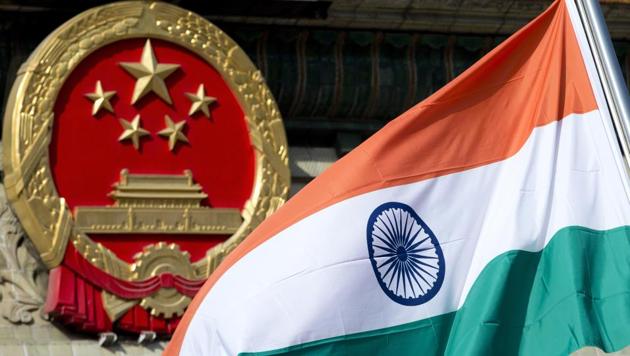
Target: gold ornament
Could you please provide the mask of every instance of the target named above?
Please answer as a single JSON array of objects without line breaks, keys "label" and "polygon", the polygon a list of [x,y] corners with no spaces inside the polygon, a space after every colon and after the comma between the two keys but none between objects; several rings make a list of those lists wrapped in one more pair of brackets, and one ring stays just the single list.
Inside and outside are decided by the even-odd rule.
[{"label": "gold ornament", "polygon": [[[144,280],[149,278],[166,272],[181,276],[190,279],[193,275],[192,265],[191,267],[189,253],[185,251],[181,251],[177,245],[173,243],[167,245],[164,241],[157,244],[145,247],[143,252],[137,254],[133,257],[136,262],[132,265],[133,278],[137,280]],[[150,310],[151,315],[161,315],[166,318],[170,318],[174,315],[181,316],[192,298],[181,294],[175,288],[162,288],[150,296],[143,299],[139,304],[144,308]]]},{"label": "gold ornament", "polygon": [[210,118],[209,106],[218,100],[214,97],[205,96],[205,89],[203,84],[200,84],[195,94],[191,93],[185,93],[192,103],[189,111],[189,115],[193,116],[192,115],[199,111],[201,111],[206,117]]},{"label": "gold ornament", "polygon": [[116,94],[116,91],[103,91],[102,85],[100,80],[96,82],[95,92],[91,93],[85,94],[86,97],[93,101],[93,105],[92,114],[94,116],[103,108],[113,113],[113,108],[109,100]]},{"label": "gold ornament", "polygon": [[165,122],[166,128],[158,132],[158,135],[168,137],[168,143],[169,149],[171,152],[174,148],[177,142],[181,141],[189,144],[189,141],[182,131],[185,125],[186,125],[186,121],[184,120],[174,123],[169,115],[165,115]]},{"label": "gold ornament", "polygon": [[121,141],[127,140],[131,140],[135,149],[139,151],[139,141],[141,137],[146,136],[151,134],[140,126],[140,116],[141,115],[137,114],[132,121],[128,121],[122,118],[118,120],[122,126],[124,130],[120,136],[118,140]]},{"label": "gold ornament", "polygon": [[115,202],[113,206],[76,206],[74,210],[75,231],[88,234],[135,233],[155,233],[216,234],[229,235],[235,233],[243,223],[239,209],[229,208],[212,208],[201,205],[201,201],[207,198],[200,185],[195,183],[190,170],[185,170],[182,175],[160,174],[132,174],[125,168],[120,171],[120,180],[113,185],[113,190],[108,194]]},{"label": "gold ornament", "polygon": [[[161,38],[192,51],[216,69],[227,83],[243,110],[255,156],[255,183],[250,197],[240,212],[243,220],[238,229],[225,241],[208,250],[203,258],[190,264],[193,271],[192,280],[206,279],[229,253],[261,222],[280,207],[287,197],[290,179],[286,136],[278,107],[261,74],[240,47],[216,26],[196,14],[164,2],[123,1],[97,7],[76,16],[49,35],[32,54],[19,72],[8,100],[5,112],[3,136],[5,187],[9,201],[46,266],[51,269],[62,263],[68,241],[92,265],[119,279],[133,281],[132,264],[120,259],[111,250],[95,242],[84,232],[77,229],[74,215],[56,189],[51,171],[48,146],[52,135],[55,99],[69,75],[78,64],[101,47],[123,40],[139,38]],[[120,298],[110,295],[104,301],[104,307],[113,321],[134,303],[120,303]]]},{"label": "gold ornament", "polygon": [[158,63],[149,39],[147,39],[142,53],[140,62],[125,62],[119,63],[123,68],[137,79],[135,85],[131,103],[134,104],[141,98],[148,93],[152,91],[169,104],[173,104],[172,103],[167,87],[164,81],[169,75],[180,67],[176,64],[160,64]]}]

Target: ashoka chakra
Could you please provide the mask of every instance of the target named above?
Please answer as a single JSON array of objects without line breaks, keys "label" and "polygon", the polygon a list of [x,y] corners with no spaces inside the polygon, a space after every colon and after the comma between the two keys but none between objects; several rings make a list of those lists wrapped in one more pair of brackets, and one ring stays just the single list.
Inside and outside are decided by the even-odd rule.
[{"label": "ashoka chakra", "polygon": [[405,305],[419,305],[425,303],[436,295],[443,283],[445,264],[443,254],[436,236],[412,208],[405,204],[394,202],[388,202],[377,207],[370,216],[367,226],[367,240],[369,255],[374,272],[381,287],[388,297],[398,303]]}]

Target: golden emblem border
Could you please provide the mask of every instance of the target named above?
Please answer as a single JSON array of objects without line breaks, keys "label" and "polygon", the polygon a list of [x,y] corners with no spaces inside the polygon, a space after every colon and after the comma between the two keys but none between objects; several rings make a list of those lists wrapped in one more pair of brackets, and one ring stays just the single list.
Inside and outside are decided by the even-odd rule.
[{"label": "golden emblem border", "polygon": [[[127,263],[74,227],[72,215],[63,198],[57,192],[51,173],[48,148],[51,138],[54,115],[53,109],[58,93],[68,76],[80,62],[97,49],[116,41],[133,38],[157,38],[177,44],[194,52],[214,67],[228,84],[244,111],[255,156],[255,183],[250,197],[241,212],[243,223],[229,239],[209,250],[204,258],[191,264],[186,253],[174,263],[173,254],[168,255],[175,271],[195,280],[207,278],[225,256],[232,250],[261,222],[286,201],[290,184],[286,135],[278,107],[261,74],[238,44],[216,26],[197,14],[167,3],[127,1],[96,7],[79,14],[62,25],[47,37],[20,68],[10,94],[4,119],[3,156],[7,196],[28,235],[48,268],[54,268],[61,263],[68,243],[72,243],[91,264],[118,278],[126,280],[141,280],[151,277],[138,264],[150,264],[164,255],[164,246],[148,246],[135,263]],[[191,298],[183,296],[162,301],[157,293],[142,300],[141,305],[149,308],[153,314],[171,315],[181,314]],[[141,301],[122,300],[103,291],[105,308],[113,321],[132,306]]]}]

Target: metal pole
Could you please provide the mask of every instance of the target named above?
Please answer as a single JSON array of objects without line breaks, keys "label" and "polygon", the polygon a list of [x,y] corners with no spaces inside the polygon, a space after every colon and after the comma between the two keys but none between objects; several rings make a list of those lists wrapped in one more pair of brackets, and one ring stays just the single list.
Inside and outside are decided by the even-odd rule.
[{"label": "metal pole", "polygon": [[630,101],[620,68],[601,9],[597,0],[575,0],[586,35],[603,88],[604,93],[609,109],[625,158],[626,168],[630,171]]}]

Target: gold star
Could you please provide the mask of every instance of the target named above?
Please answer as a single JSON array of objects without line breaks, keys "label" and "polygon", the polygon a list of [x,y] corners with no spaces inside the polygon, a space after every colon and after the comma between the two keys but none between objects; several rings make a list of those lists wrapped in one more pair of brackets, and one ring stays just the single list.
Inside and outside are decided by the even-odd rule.
[{"label": "gold star", "polygon": [[150,40],[147,39],[142,53],[140,62],[121,62],[120,64],[123,68],[137,79],[135,85],[131,103],[134,104],[141,98],[148,93],[152,91],[169,104],[172,104],[166,85],[164,80],[180,66],[176,64],[159,64],[152,48]]},{"label": "gold star", "polygon": [[185,120],[175,123],[172,120],[168,115],[165,115],[165,122],[166,128],[157,133],[158,135],[168,137],[169,141],[169,150],[173,150],[177,142],[180,141],[188,143],[189,142],[188,138],[184,135],[182,131],[186,123]]},{"label": "gold star", "polygon": [[185,93],[187,97],[191,100],[192,104],[189,111],[189,115],[193,116],[192,115],[201,110],[206,117],[210,118],[209,105],[210,105],[216,102],[216,97],[211,97],[205,96],[205,89],[203,84],[200,84],[196,93],[197,94],[189,93]]},{"label": "gold star", "polygon": [[119,120],[124,130],[120,136],[118,140],[121,141],[127,140],[131,140],[135,149],[138,150],[139,148],[139,141],[142,136],[145,136],[151,134],[140,126],[140,116],[138,113],[131,122],[121,118]]},{"label": "gold star", "polygon": [[104,92],[102,86],[101,82],[100,80],[96,82],[95,92],[91,93],[85,94],[86,97],[93,101],[93,106],[92,115],[94,116],[103,108],[113,113],[113,109],[111,105],[110,100],[116,93],[116,91],[108,91]]}]

